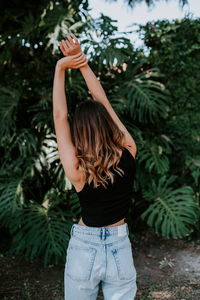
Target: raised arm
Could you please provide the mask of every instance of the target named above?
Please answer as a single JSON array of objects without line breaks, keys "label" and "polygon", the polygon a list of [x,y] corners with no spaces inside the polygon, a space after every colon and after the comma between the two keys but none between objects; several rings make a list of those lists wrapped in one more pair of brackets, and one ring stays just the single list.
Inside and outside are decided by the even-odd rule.
[{"label": "raised arm", "polygon": [[59,156],[64,169],[65,173],[67,177],[74,185],[80,181],[80,173],[77,167],[78,165],[78,160],[76,156],[76,150],[72,142],[70,127],[68,120],[68,114],[67,101],[65,91],[65,73],[66,69],[71,68],[78,68],[86,64],[87,61],[84,54],[80,54],[68,57],[65,57],[59,60],[56,65],[55,70],[53,86],[53,116],[55,129],[58,148]]},{"label": "raised arm", "polygon": [[102,86],[92,70],[91,69],[88,64],[83,67],[79,68],[82,74],[94,100],[96,100],[102,103],[106,108],[111,116],[122,132],[124,132],[125,136],[125,142],[124,146],[129,148],[130,151],[134,157],[136,156],[136,152],[137,150],[135,142],[131,135],[121,121],[115,112],[110,103]]},{"label": "raised arm", "polygon": [[[113,119],[120,129],[125,135],[125,139],[124,146],[129,148],[130,151],[134,157],[136,156],[136,152],[137,150],[135,142],[131,135],[121,121],[115,112],[111,105],[101,84],[88,64],[87,64],[82,67],[80,67],[80,70],[84,78],[90,92],[94,100],[101,102],[106,108]],[[61,49],[64,55],[71,55],[70,44],[70,42],[72,46],[72,40],[70,36],[68,36],[68,39],[67,43],[63,43],[63,47]],[[77,47],[77,52],[81,50],[80,45],[76,37],[72,33],[72,36],[74,40]]]}]

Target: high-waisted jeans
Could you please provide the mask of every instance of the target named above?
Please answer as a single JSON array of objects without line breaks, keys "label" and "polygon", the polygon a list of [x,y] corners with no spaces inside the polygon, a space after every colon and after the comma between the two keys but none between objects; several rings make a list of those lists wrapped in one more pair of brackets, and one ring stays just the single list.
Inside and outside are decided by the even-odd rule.
[{"label": "high-waisted jeans", "polygon": [[67,249],[64,276],[64,292],[65,300],[96,300],[97,298],[99,287],[99,283],[102,282],[102,291],[104,296],[104,300],[133,300],[135,297],[137,289],[136,280],[136,272],[132,252],[132,246],[129,238],[128,223],[121,224],[123,225],[104,227],[93,227],[76,224],[73,224],[70,235],[71,235]]}]

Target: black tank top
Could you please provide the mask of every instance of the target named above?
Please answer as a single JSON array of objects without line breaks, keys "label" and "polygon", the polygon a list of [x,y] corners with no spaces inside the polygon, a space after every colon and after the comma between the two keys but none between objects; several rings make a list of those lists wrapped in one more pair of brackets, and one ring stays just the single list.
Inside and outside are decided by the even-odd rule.
[{"label": "black tank top", "polygon": [[111,170],[114,175],[114,181],[113,185],[109,179],[105,189],[101,184],[96,188],[93,187],[93,181],[90,186],[87,182],[81,191],[77,193],[80,202],[82,219],[85,225],[95,227],[100,227],[112,224],[126,217],[130,206],[136,167],[136,163],[134,158],[127,148],[123,148],[120,160],[118,165],[124,172],[121,177],[111,166]]}]

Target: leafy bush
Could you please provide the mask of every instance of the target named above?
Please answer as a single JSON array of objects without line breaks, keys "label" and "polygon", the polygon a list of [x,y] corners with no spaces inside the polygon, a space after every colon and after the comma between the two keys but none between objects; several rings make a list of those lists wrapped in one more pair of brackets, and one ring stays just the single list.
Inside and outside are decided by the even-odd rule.
[{"label": "leafy bush", "polygon": [[182,187],[174,189],[168,185],[177,178],[175,176],[171,176],[167,181],[165,176],[160,178],[157,184],[153,179],[149,190],[143,191],[144,198],[153,201],[153,202],[148,208],[141,216],[143,219],[148,215],[147,224],[151,226],[155,225],[154,226],[157,233],[161,230],[163,236],[169,237],[170,233],[173,238],[181,238],[189,234],[193,231],[192,227],[196,226],[198,221],[198,214],[196,213],[197,205],[192,188],[188,186]]},{"label": "leafy bush", "polygon": [[[142,50],[135,49],[127,37],[114,37],[118,27],[109,17],[103,16],[94,20],[88,15],[88,1],[55,1],[43,1],[19,4],[19,2],[10,9],[4,3],[6,14],[1,13],[1,27],[5,29],[0,37],[1,45],[1,67],[0,71],[1,81],[0,110],[1,138],[0,199],[0,222],[9,229],[12,236],[11,253],[23,253],[29,257],[43,256],[45,265],[64,260],[72,224],[78,221],[81,215],[80,205],[74,189],[64,173],[58,154],[52,116],[52,88],[54,68],[57,59],[61,56],[57,48],[58,41],[70,30],[80,36],[85,53],[89,56],[90,65],[101,81],[114,108],[134,138],[138,147],[136,179],[133,188],[133,203],[137,203],[141,198],[145,205],[141,216],[144,220],[148,215],[147,223],[165,236],[180,237],[186,236],[199,226],[199,170],[198,111],[194,114],[198,100],[195,91],[192,101],[192,112],[195,117],[190,121],[191,112],[189,106],[184,106],[185,88],[181,99],[181,89],[176,76],[166,77],[171,66],[170,61],[166,64],[164,55],[162,68],[161,54],[154,57],[154,45],[157,53],[160,48],[152,43],[152,51],[147,58]],[[66,89],[70,120],[77,104],[90,97],[83,79],[78,70],[67,70],[66,75]],[[199,78],[196,72],[194,82],[192,72],[186,76],[194,87]],[[145,41],[152,34],[146,29]],[[190,43],[184,35],[184,44]],[[191,145],[184,139],[190,137]],[[190,19],[186,22],[190,27]],[[177,181],[172,181],[173,175]],[[191,63],[190,59],[184,64]],[[179,29],[183,26],[180,22]]]}]

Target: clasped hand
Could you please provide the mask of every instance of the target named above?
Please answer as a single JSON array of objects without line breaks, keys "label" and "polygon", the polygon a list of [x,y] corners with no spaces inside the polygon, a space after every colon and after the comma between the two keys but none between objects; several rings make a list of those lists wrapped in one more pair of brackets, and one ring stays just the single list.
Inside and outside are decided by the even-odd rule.
[{"label": "clasped hand", "polygon": [[[63,39],[60,43],[60,48],[62,52],[65,57],[61,58],[57,63],[61,68],[65,70],[68,69],[76,69],[80,68],[84,66],[88,63],[88,61],[85,55],[82,51],[79,43],[77,39],[74,34],[70,34],[72,35],[67,35],[67,39],[64,41]],[[72,40],[71,36],[73,37],[74,41]]]}]

